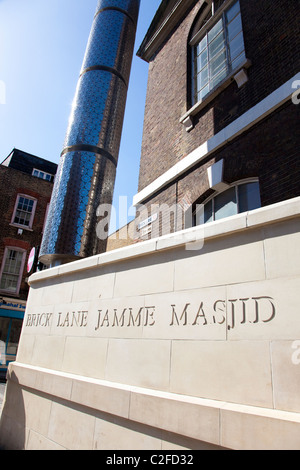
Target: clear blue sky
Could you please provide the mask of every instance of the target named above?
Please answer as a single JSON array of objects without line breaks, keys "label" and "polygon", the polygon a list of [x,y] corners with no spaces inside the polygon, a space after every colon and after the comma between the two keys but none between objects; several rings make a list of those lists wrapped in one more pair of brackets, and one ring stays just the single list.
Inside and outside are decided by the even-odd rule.
[{"label": "clear blue sky", "polygon": [[[89,34],[98,0],[0,0],[0,83],[4,82],[6,90],[5,104],[0,104],[0,162],[4,160],[14,147],[57,163],[62,149],[72,102]],[[115,191],[115,205],[119,196],[128,196],[129,206],[137,190],[148,68],[148,64],[136,57],[136,53],[162,0],[141,0],[141,5],[131,77],[120,152]]]}]

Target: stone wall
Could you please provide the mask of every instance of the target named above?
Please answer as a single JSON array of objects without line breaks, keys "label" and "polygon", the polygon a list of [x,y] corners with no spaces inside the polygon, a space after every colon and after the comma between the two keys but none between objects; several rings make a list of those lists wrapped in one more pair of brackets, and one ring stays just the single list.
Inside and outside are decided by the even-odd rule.
[{"label": "stone wall", "polygon": [[300,253],[299,249],[300,199],[295,199],[213,223],[110,252],[33,275],[30,280],[31,286],[17,360],[9,369],[7,392],[0,423],[0,444],[7,448],[44,449],[194,449],[203,448],[260,449],[299,449],[300,409],[299,391],[300,379],[300,330],[298,318],[299,302]]}]

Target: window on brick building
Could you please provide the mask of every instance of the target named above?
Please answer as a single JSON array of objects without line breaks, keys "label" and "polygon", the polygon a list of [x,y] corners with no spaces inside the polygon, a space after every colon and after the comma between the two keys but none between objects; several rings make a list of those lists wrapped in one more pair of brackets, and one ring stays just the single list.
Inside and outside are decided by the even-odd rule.
[{"label": "window on brick building", "polygon": [[194,225],[199,225],[215,221],[241,213],[257,209],[261,207],[260,188],[258,181],[248,181],[244,182],[236,183],[226,190],[209,198],[204,204],[197,204],[194,213]]},{"label": "window on brick building", "polygon": [[37,169],[33,169],[32,175],[41,179],[52,182],[54,179],[54,175],[47,173],[43,171]]},{"label": "window on brick building", "polygon": [[26,254],[26,251],[16,248],[6,248],[5,251],[1,270],[0,289],[2,291],[13,294],[18,294],[19,292],[24,266]]},{"label": "window on brick building", "polygon": [[191,42],[192,50],[192,105],[202,100],[224,80],[242,64],[246,61],[240,5],[239,1],[230,2],[219,0],[205,3],[201,11],[199,19],[193,29]]},{"label": "window on brick building", "polygon": [[34,215],[37,202],[36,199],[32,198],[28,196],[19,194],[17,198],[15,207],[12,220],[12,224],[23,228],[27,228],[31,229],[33,224]]}]

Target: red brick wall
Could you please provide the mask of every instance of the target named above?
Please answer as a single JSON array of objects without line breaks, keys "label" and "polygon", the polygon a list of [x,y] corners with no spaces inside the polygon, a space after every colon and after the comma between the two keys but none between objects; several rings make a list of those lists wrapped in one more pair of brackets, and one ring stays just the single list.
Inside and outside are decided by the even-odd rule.
[{"label": "red brick wall", "polygon": [[[0,213],[1,217],[0,230],[0,268],[2,264],[5,247],[9,246],[21,248],[26,250],[26,261],[21,286],[19,298],[26,300],[28,292],[28,286],[25,280],[27,276],[26,267],[29,253],[32,248],[40,245],[41,241],[47,205],[50,201],[53,185],[54,184],[10,168],[0,166]],[[22,235],[18,235],[18,228],[10,225],[12,220],[14,209],[18,194],[21,193],[36,198],[37,202],[33,224],[32,231],[24,229]]]}]

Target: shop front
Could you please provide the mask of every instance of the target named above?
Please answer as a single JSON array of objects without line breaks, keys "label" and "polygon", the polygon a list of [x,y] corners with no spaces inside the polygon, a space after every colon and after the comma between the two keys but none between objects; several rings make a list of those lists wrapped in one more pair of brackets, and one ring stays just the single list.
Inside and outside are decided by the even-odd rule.
[{"label": "shop front", "polygon": [[7,369],[9,363],[15,361],[24,315],[26,306],[26,302],[22,301],[17,301],[14,299],[4,298],[0,298],[0,380],[5,380]]}]

